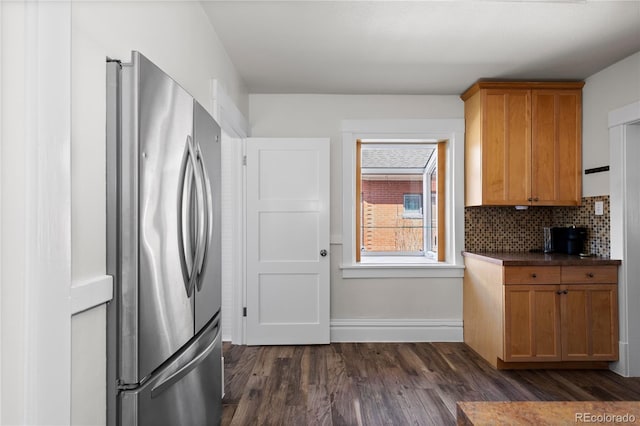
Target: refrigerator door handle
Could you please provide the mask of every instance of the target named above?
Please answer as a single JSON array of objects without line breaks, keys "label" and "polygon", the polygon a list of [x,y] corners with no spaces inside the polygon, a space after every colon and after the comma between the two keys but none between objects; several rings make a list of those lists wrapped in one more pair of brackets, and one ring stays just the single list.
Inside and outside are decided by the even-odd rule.
[{"label": "refrigerator door handle", "polygon": [[192,238],[191,205],[191,198],[193,178],[193,166],[190,160],[189,141],[189,137],[187,137],[185,149],[182,160],[179,175],[177,207],[178,207],[178,222],[177,226],[180,261],[183,280],[188,297],[191,297],[191,290],[189,286],[190,278],[193,268]]},{"label": "refrigerator door handle", "polygon": [[[221,334],[219,328],[219,321],[216,321],[214,326],[205,332],[206,334],[215,333],[215,338],[198,354],[158,383],[151,389],[151,397],[154,398],[179,381],[202,362],[211,352],[215,347],[221,337]],[[186,350],[189,351],[190,347]]]},{"label": "refrigerator door handle", "polygon": [[204,248],[206,236],[206,223],[204,211],[205,207],[205,190],[201,170],[198,165],[201,161],[201,152],[195,148],[193,139],[189,135],[188,140],[189,151],[192,162],[194,173],[194,180],[196,188],[196,212],[197,216],[196,229],[196,239],[194,259],[191,273],[189,286],[192,294],[198,280],[204,253]]},{"label": "refrigerator door handle", "polygon": [[[198,163],[191,136],[187,136],[185,151],[181,165],[178,200],[178,240],[180,247],[179,253],[183,278],[188,298],[193,294],[198,274],[201,248],[205,230],[201,211],[204,200],[204,188],[199,176]],[[194,217],[193,204],[196,203],[198,216],[195,225],[193,221]],[[193,188],[195,182],[195,201]],[[195,237],[195,245],[193,240]]]},{"label": "refrigerator door handle", "polygon": [[208,249],[212,238],[213,209],[212,192],[208,174],[203,160],[201,154],[201,150],[199,144],[195,142],[198,155],[198,162],[200,166],[200,177],[203,183],[204,189],[204,198],[201,209],[203,221],[205,224],[205,228],[204,237],[202,243],[202,257],[198,265],[199,278],[197,284],[197,290],[201,291],[204,281],[200,277],[204,276],[206,270]]},{"label": "refrigerator door handle", "polygon": [[198,285],[200,275],[202,271],[202,266],[206,250],[207,226],[206,210],[207,208],[205,180],[202,167],[202,154],[199,147],[196,142],[192,142],[192,146],[194,154],[194,166],[196,182],[198,189],[198,203],[197,207],[198,221],[198,235],[194,265],[195,269],[194,274],[194,286]]}]

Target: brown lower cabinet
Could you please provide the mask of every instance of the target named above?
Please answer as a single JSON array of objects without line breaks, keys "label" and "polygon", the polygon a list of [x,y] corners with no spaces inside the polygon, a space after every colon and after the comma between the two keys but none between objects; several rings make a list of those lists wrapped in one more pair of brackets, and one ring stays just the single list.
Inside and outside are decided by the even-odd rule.
[{"label": "brown lower cabinet", "polygon": [[588,285],[573,284],[569,285],[508,285],[504,286],[505,329],[504,362],[528,361],[610,361],[617,360],[617,286],[613,284],[602,284]]},{"label": "brown lower cabinet", "polygon": [[464,341],[497,368],[574,367],[606,367],[606,362],[618,360],[617,266],[502,266],[467,257],[464,287]]}]

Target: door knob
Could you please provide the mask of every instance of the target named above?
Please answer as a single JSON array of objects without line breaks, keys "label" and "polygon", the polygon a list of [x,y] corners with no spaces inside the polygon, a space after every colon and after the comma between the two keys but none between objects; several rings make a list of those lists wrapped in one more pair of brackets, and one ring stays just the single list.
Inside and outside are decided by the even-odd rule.
[{"label": "door knob", "polygon": [[320,255],[323,257],[327,256],[328,253],[326,249],[322,249],[320,252]]}]

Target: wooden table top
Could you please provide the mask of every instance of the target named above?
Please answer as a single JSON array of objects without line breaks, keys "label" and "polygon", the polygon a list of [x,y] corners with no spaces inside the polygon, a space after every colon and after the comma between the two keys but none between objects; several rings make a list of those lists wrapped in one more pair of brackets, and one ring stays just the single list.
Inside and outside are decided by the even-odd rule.
[{"label": "wooden table top", "polygon": [[461,426],[504,425],[516,426],[533,425],[539,426],[548,425],[574,425],[583,423],[587,424],[612,425],[640,424],[640,402],[614,401],[616,402],[587,401],[545,402],[539,401],[537,402],[457,402],[457,425]]}]

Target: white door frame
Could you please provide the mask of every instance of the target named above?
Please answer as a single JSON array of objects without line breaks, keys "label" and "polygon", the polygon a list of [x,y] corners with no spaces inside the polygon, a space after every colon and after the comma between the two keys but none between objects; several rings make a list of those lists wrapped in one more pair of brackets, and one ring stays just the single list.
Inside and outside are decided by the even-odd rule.
[{"label": "white door frame", "polygon": [[[2,131],[3,127],[3,122],[2,118],[3,110],[3,106],[2,75],[3,75],[2,64],[4,64],[2,42],[3,44],[2,31],[0,31],[0,176],[2,176],[2,147],[3,135]],[[0,239],[0,311],[2,306],[2,259],[2,251],[3,241]],[[2,360],[3,345],[2,342],[2,317],[0,314],[0,378],[3,377]],[[2,188],[0,183],[0,230],[2,230]],[[2,387],[0,384],[0,423],[2,423],[2,402],[3,400]],[[2,26],[2,4],[0,4],[0,26]]]},{"label": "white door frame", "polygon": [[613,370],[625,377],[640,377],[640,330],[637,326],[640,322],[640,312],[635,304],[640,298],[640,265],[634,257],[640,253],[640,240],[636,237],[640,232],[640,220],[637,209],[639,203],[638,186],[640,182],[640,171],[637,166],[636,161],[640,152],[640,143],[634,141],[640,140],[640,100],[609,113],[611,234],[611,257],[623,260],[619,270],[619,282],[618,287],[619,297],[620,339],[619,346],[620,360],[613,365]]},{"label": "white door frame", "polygon": [[230,341],[235,344],[245,344],[245,331],[243,317],[243,308],[245,304],[245,173],[243,162],[245,148],[245,140],[249,135],[249,126],[248,122],[230,97],[224,90],[218,80],[211,80],[211,110],[214,117],[223,130],[222,141],[222,159],[223,163],[222,178],[222,200],[223,237],[222,246],[223,256],[228,263],[223,262],[222,279],[223,294],[222,303],[222,336],[224,341]]},{"label": "white door frame", "polygon": [[2,358],[3,386],[14,391],[2,393],[2,423],[37,424],[69,424],[71,409],[71,324],[70,301],[71,279],[71,157],[70,153],[71,103],[71,4],[69,0],[55,2],[11,2],[1,4],[3,25],[2,74],[7,84],[2,92],[3,113],[2,144],[3,157],[2,206],[3,210],[2,225],[3,266],[2,271]]}]

